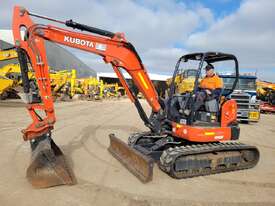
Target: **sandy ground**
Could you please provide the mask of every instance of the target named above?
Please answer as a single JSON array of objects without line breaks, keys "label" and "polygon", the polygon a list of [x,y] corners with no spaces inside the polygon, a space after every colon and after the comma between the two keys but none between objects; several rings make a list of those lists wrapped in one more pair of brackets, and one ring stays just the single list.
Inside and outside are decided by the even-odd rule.
[{"label": "sandy ground", "polygon": [[147,184],[142,184],[115,159],[108,153],[107,148],[109,144],[108,133],[114,133],[125,141],[130,133],[146,130],[133,105],[127,99],[118,101],[92,102],[69,102],[56,104],[57,121],[53,136],[56,142],[64,152],[78,179],[78,184],[73,186],[62,186],[46,189],[34,190],[25,178],[25,171],[29,163],[30,157],[29,144],[22,139],[20,130],[26,127],[30,121],[27,113],[22,104],[11,102],[0,103],[0,136],[1,140],[0,149],[0,205],[7,206],[35,206],[40,205],[61,206],[116,205],[138,206],[157,205],[275,205],[275,115],[262,115],[259,124],[241,124],[241,141],[250,144],[258,146],[261,156],[259,164],[254,169],[182,180],[176,180],[163,173],[155,165],[153,181]]}]

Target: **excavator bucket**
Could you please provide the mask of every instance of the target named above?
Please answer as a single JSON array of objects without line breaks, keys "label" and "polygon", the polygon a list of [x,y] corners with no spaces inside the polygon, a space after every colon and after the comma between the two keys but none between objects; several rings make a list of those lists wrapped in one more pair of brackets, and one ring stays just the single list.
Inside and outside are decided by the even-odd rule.
[{"label": "excavator bucket", "polygon": [[110,147],[109,145],[108,151],[120,162],[133,174],[138,178],[141,182],[146,183],[152,180],[153,174],[153,170],[154,162],[151,158],[146,156],[128,145],[119,139],[113,134],[109,134],[110,140]]},{"label": "excavator bucket", "polygon": [[76,179],[73,172],[68,165],[61,150],[47,134],[38,138],[31,142],[32,154],[32,158],[31,163],[27,170],[26,175],[29,182],[36,188],[45,188],[60,185],[71,185],[76,184]]}]

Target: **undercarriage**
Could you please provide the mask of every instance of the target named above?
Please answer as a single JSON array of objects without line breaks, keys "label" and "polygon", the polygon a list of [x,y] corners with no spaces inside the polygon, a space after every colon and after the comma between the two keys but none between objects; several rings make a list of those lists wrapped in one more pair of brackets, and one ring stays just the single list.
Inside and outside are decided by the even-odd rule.
[{"label": "undercarriage", "polygon": [[[148,132],[134,134],[128,138],[128,146],[113,135],[110,135],[111,145],[109,151],[118,159],[136,176],[143,182],[147,182],[152,180],[153,168],[153,164],[157,163],[160,169],[172,177],[177,179],[188,178],[233,171],[251,168],[255,166],[259,160],[259,152],[256,147],[247,145],[239,142],[224,142],[202,143],[189,142],[182,139],[166,135],[162,136],[155,135]],[[134,151],[135,155],[131,156]],[[120,148],[117,150],[112,148]]]}]

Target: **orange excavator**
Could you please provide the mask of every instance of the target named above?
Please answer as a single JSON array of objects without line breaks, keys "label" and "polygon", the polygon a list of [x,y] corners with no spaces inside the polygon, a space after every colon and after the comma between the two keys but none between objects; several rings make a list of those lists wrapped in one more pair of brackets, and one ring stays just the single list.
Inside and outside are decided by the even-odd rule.
[{"label": "orange excavator", "polygon": [[[14,10],[13,21],[13,30],[15,45],[17,49],[24,85],[24,92],[28,101],[27,108],[33,121],[23,132],[24,141],[30,141],[32,153],[32,161],[27,170],[27,178],[34,187],[41,188],[65,184],[75,184],[76,180],[73,172],[69,167],[62,152],[52,139],[52,131],[56,120],[51,92],[47,58],[44,42],[46,40],[96,54],[102,57],[105,63],[111,64],[127,94],[137,109],[138,114],[150,131],[132,134],[129,138],[127,145],[113,134],[109,134],[110,140],[109,152],[144,183],[152,180],[153,170],[153,164],[157,163],[160,169],[175,178],[185,178],[231,171],[250,168],[255,166],[259,159],[259,150],[255,147],[233,141],[238,139],[240,131],[236,119],[237,106],[235,101],[227,98],[234,89],[238,80],[238,61],[234,55],[214,52],[188,54],[181,57],[177,63],[171,85],[169,97],[165,100],[159,97],[136,50],[132,44],[127,41],[123,33],[114,33],[75,22],[71,20],[62,21],[32,13],[22,7],[16,6]],[[205,106],[198,111],[194,111],[194,104],[198,87],[198,81],[204,64],[214,64],[221,61],[233,61],[235,65],[236,80],[232,88],[223,91],[223,97],[205,103]],[[181,64],[190,61],[198,61],[197,74],[193,91],[183,94],[177,94],[175,88],[175,77],[179,74]],[[148,117],[133,90],[127,83],[123,75],[123,70],[129,73],[134,83],[152,108],[152,114]],[[32,102],[32,93],[27,74],[29,61],[34,69],[41,98],[41,102]],[[59,23],[80,31],[69,30],[51,25],[37,24],[33,23],[31,17],[40,18]],[[181,112],[187,108],[191,111],[189,115]],[[24,37],[20,36],[20,31],[24,31]]]}]

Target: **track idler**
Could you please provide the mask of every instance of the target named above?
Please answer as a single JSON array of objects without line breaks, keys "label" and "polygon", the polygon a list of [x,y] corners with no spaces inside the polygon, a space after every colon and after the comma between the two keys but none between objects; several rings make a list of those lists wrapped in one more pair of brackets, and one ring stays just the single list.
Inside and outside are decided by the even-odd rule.
[{"label": "track idler", "polygon": [[31,141],[31,146],[32,152],[31,163],[27,170],[26,175],[28,180],[32,185],[33,187],[38,188],[45,188],[60,185],[71,185],[76,184],[76,179],[72,170],[68,165],[62,152],[58,146],[54,142],[51,138],[50,134],[46,134]]}]

